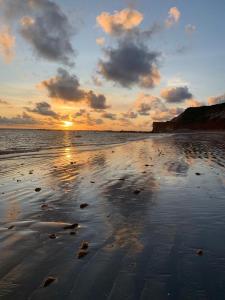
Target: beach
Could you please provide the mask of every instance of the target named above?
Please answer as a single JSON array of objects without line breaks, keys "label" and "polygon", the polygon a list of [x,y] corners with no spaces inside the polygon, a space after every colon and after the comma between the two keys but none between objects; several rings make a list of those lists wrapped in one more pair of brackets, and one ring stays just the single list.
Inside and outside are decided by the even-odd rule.
[{"label": "beach", "polygon": [[[116,143],[116,138],[110,143],[101,144],[95,135],[92,139],[93,143],[80,143],[84,134],[76,134],[78,143],[73,146],[70,142],[70,134],[64,132],[66,143],[60,148],[60,139],[55,147],[27,146],[27,139],[20,139],[21,146],[16,153],[5,147],[0,158],[0,299],[74,299],[143,300],[180,299],[184,300],[211,299],[224,299],[225,287],[225,133],[146,134],[127,139],[121,137],[120,143]],[[88,243],[83,258],[78,256],[83,241]],[[49,277],[53,281],[46,285],[45,284]],[[13,144],[13,138],[8,144]]]}]

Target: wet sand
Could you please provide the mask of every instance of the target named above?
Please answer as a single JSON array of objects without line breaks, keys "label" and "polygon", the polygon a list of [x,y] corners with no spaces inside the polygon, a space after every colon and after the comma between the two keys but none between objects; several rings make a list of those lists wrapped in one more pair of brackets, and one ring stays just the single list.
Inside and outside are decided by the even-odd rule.
[{"label": "wet sand", "polygon": [[[34,153],[8,158],[0,159],[0,299],[99,299],[134,300],[189,299],[224,299],[225,293],[225,134],[190,134],[156,137],[149,139],[85,152],[75,148]],[[83,240],[88,242],[87,255],[79,259],[76,257]],[[44,282],[49,277],[55,279],[45,288]],[[79,223],[74,229],[65,229],[69,224]],[[80,205],[85,203],[89,205],[81,210]]]}]

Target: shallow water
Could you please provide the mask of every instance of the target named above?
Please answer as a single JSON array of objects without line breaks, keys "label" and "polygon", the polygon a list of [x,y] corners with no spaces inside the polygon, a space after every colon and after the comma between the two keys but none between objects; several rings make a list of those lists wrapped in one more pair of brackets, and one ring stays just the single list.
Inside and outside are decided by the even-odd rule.
[{"label": "shallow water", "polygon": [[[46,150],[0,160],[0,299],[158,299],[224,299],[225,287],[225,134],[199,134],[160,136],[95,150],[81,152],[79,147],[69,147],[53,151]],[[81,260],[77,259],[76,255],[83,240],[89,241],[89,254]],[[76,235],[70,235],[70,231],[62,229],[66,224],[78,222],[79,226],[76,230]],[[46,289],[42,287],[44,281],[49,275],[58,279]],[[203,250],[203,256],[195,255],[198,248]],[[80,203],[89,203],[88,207],[81,210]],[[57,238],[53,240],[48,238],[50,233],[55,233]],[[38,187],[42,187],[40,192],[33,191]],[[139,190],[140,194],[134,194],[134,190]],[[48,204],[47,208],[42,207],[43,203]]]}]

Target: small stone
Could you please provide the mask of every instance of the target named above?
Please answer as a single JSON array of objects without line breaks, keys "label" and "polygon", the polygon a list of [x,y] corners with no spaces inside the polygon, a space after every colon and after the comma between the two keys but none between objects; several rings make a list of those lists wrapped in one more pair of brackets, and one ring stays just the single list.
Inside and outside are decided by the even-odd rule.
[{"label": "small stone", "polygon": [[35,192],[40,192],[41,190],[41,188],[35,188]]},{"label": "small stone", "polygon": [[44,281],[43,286],[43,287],[47,287],[52,284],[52,283],[56,281],[56,278],[50,276]]},{"label": "small stone", "polygon": [[63,230],[64,229],[66,230],[69,229],[74,229],[78,227],[78,223],[72,223],[74,224],[64,226]]},{"label": "small stone", "polygon": [[12,225],[7,228],[10,230],[14,228],[16,226]]},{"label": "small stone", "polygon": [[139,190],[136,190],[135,189],[134,194],[138,194],[142,191]]},{"label": "small stone", "polygon": [[150,165],[146,164],[144,165],[147,167]]},{"label": "small stone", "polygon": [[83,209],[87,207],[89,205],[86,203],[82,203],[84,204],[80,204],[80,208]]},{"label": "small stone", "polygon": [[87,255],[89,253],[85,250],[79,250],[78,255],[77,253],[77,258],[80,259]]},{"label": "small stone", "polygon": [[83,241],[80,248],[82,250],[87,250],[89,246],[89,243],[87,241]]},{"label": "small stone", "polygon": [[71,231],[70,234],[71,235],[75,235],[77,233],[75,231]]},{"label": "small stone", "polygon": [[96,182],[94,181],[90,181],[91,184],[92,182],[92,184]]},{"label": "small stone", "polygon": [[201,173],[196,172],[198,173],[194,173],[198,176],[202,175],[201,174]]},{"label": "small stone", "polygon": [[52,239],[56,239],[56,234],[49,234],[49,238]]},{"label": "small stone", "polygon": [[42,204],[41,207],[43,209],[48,209],[49,208],[48,204]]},{"label": "small stone", "polygon": [[202,249],[198,249],[196,252],[196,253],[198,256],[202,256],[203,254],[203,250]]}]

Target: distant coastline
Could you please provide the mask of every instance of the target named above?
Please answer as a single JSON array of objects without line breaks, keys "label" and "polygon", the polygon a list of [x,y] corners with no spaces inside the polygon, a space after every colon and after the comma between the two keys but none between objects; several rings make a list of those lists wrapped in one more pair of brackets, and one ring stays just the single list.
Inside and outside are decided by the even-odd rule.
[{"label": "distant coastline", "polygon": [[167,133],[199,131],[225,131],[225,103],[210,106],[192,107],[188,108],[182,113],[178,116],[169,121],[163,122],[153,122],[153,128],[152,133]]}]

